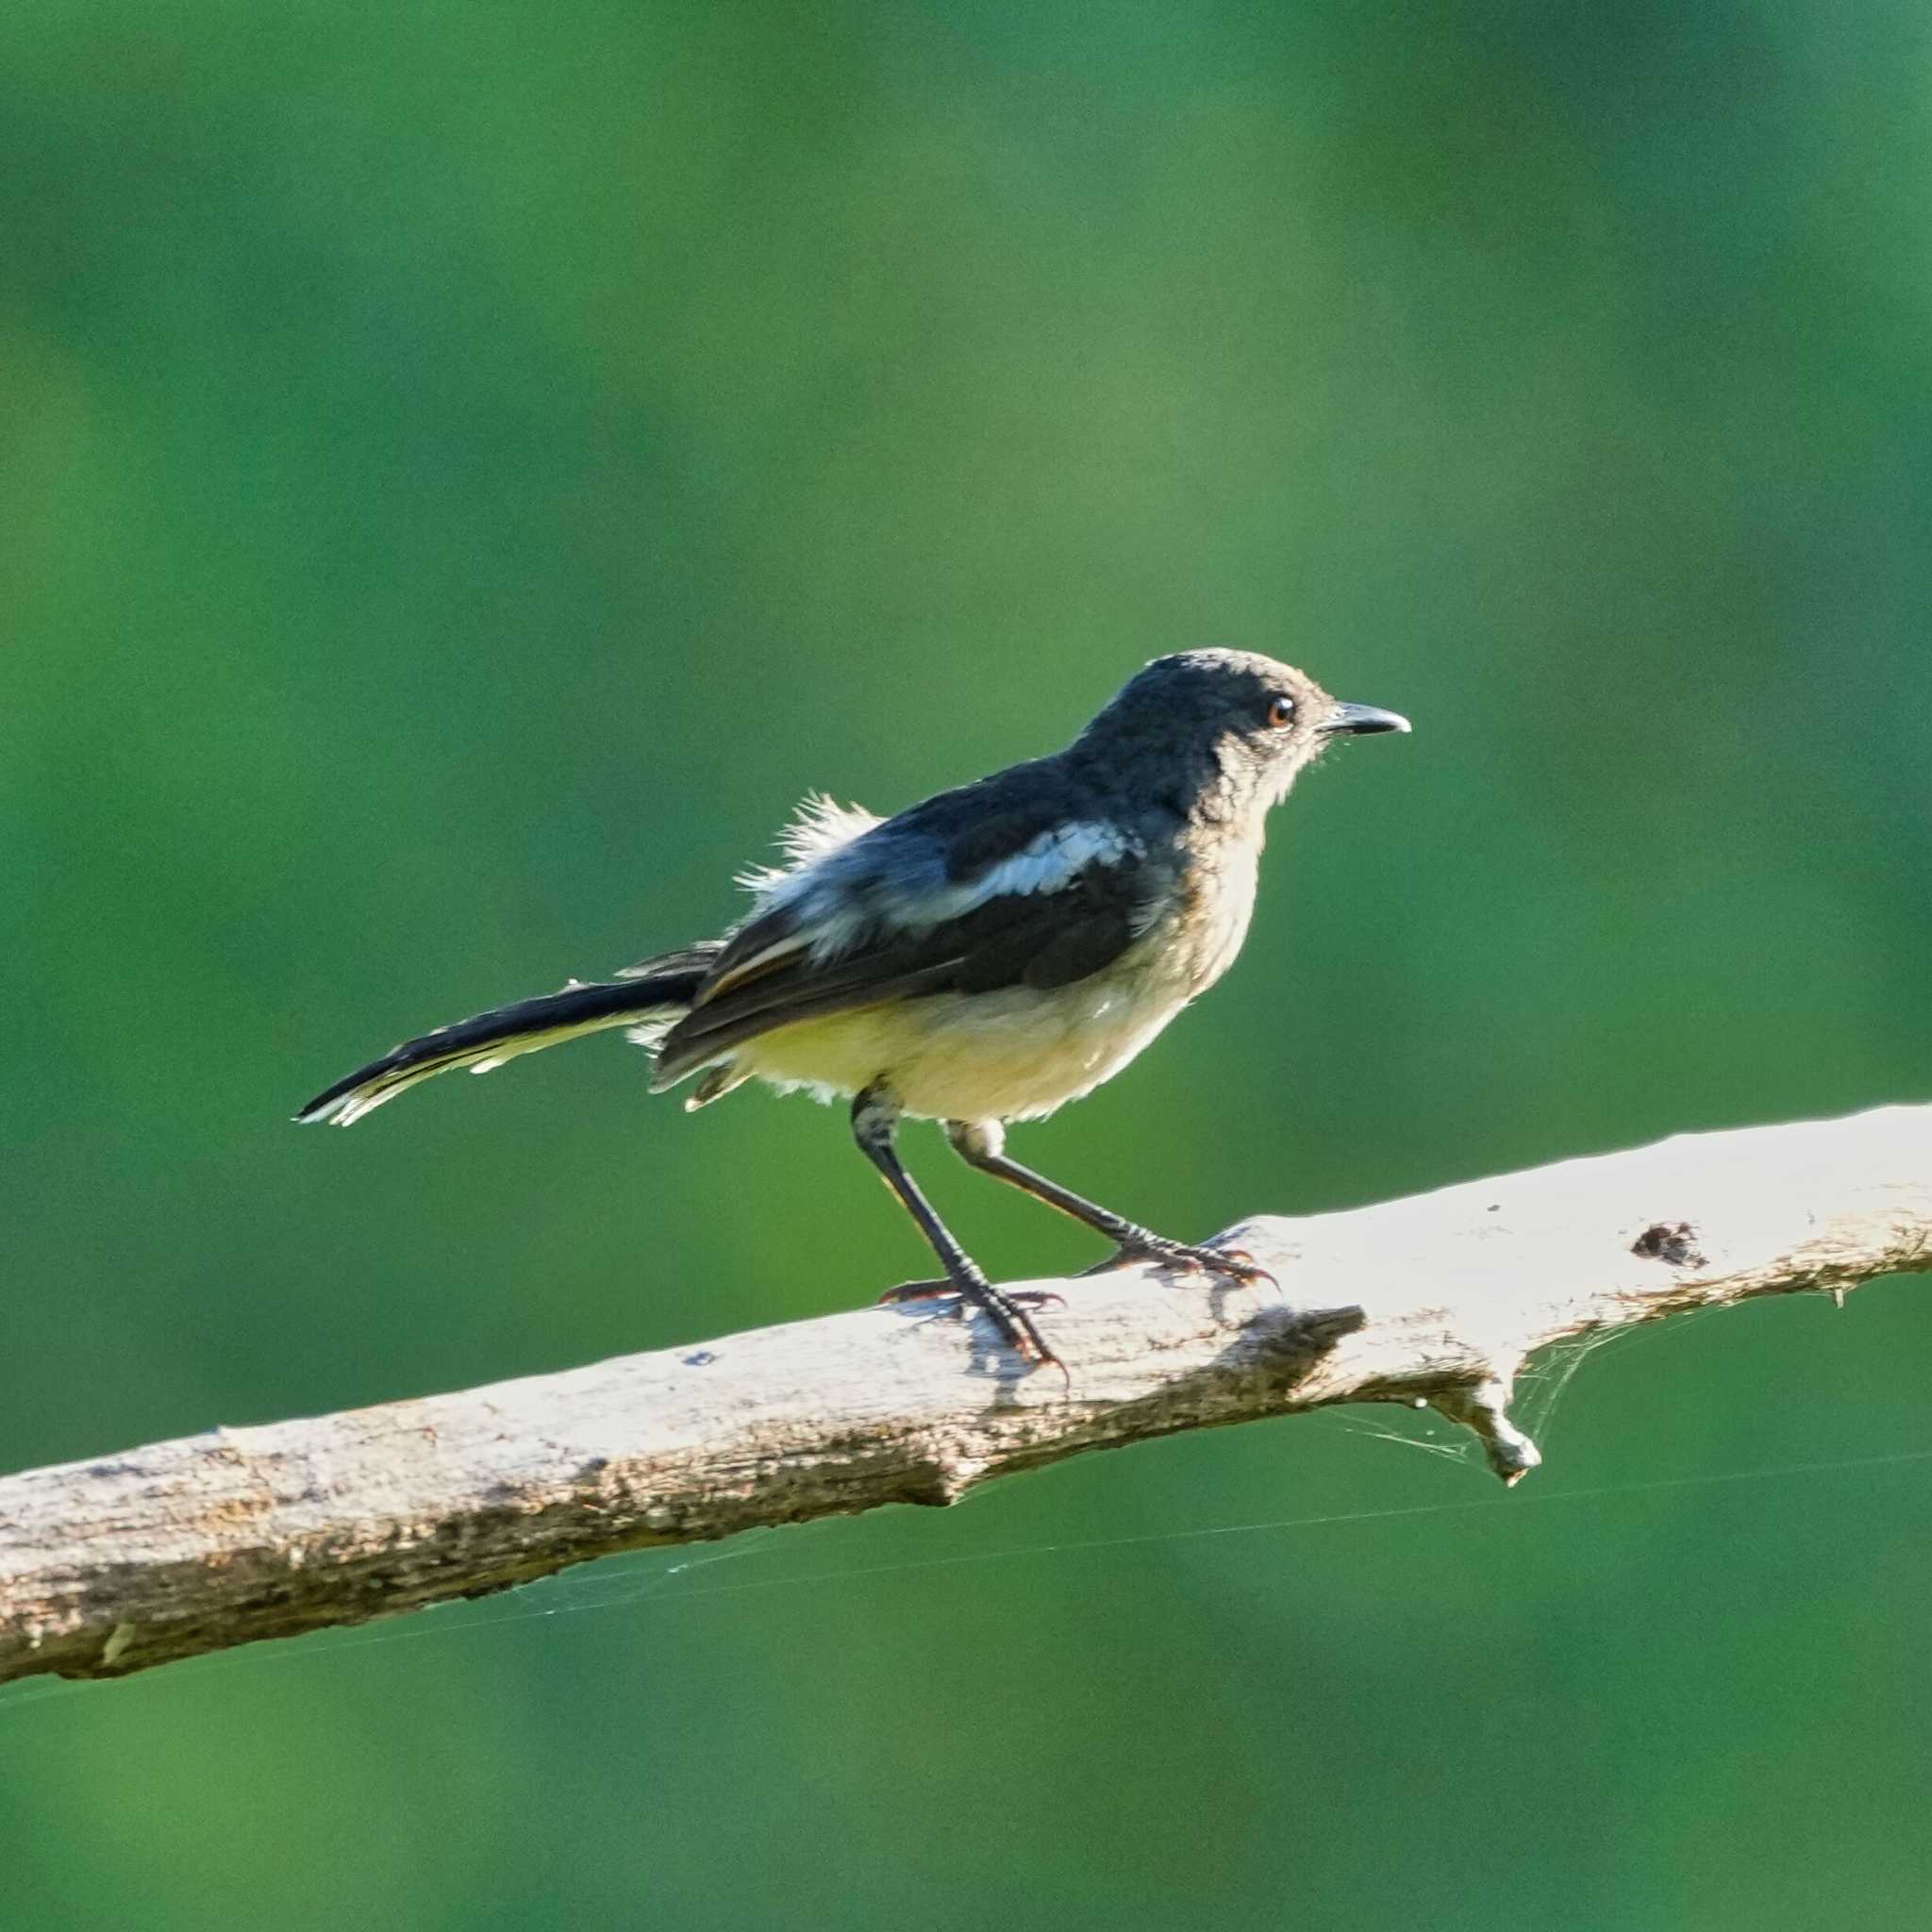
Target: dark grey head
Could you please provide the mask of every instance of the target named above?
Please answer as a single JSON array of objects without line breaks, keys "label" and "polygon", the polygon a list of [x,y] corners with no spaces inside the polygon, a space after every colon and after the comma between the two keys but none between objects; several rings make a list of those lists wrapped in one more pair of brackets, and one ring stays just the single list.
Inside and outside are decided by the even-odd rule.
[{"label": "dark grey head", "polygon": [[1389,710],[1332,699],[1304,673],[1260,654],[1226,649],[1203,649],[1158,658],[1138,673],[1083,733],[1079,746],[1090,757],[1137,767],[1148,757],[1171,765],[1191,790],[1212,789],[1226,810],[1264,809],[1284,797],[1294,777],[1338,736],[1410,730],[1407,720]]}]

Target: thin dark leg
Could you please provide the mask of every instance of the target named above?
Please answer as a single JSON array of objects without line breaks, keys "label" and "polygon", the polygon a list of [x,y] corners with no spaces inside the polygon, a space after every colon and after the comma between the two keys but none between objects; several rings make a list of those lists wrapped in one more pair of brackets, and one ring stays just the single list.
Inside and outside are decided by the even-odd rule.
[{"label": "thin dark leg", "polygon": [[1027,1360],[1063,1367],[1025,1311],[991,1283],[941,1220],[898,1157],[894,1139],[900,1109],[890,1090],[877,1083],[859,1094],[853,1104],[852,1122],[855,1140],[914,1219],[936,1254],[953,1289],[963,1298],[985,1310],[1009,1346]]},{"label": "thin dark leg", "polygon": [[951,1122],[945,1128],[951,1145],[970,1166],[1015,1187],[1100,1233],[1116,1244],[1117,1255],[1090,1274],[1136,1260],[1150,1259],[1178,1264],[1244,1281],[1274,1279],[1240,1251],[1191,1245],[1165,1238],[1079,1195],[1006,1156],[1003,1134],[997,1124]]}]

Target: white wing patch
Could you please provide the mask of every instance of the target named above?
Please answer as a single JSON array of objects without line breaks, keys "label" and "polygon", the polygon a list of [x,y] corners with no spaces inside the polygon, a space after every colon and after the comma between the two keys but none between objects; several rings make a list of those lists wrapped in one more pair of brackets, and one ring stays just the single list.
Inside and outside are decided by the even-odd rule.
[{"label": "white wing patch", "polygon": [[881,908],[894,929],[911,933],[926,933],[997,899],[1047,894],[1068,886],[1089,866],[1110,864],[1140,854],[1141,846],[1111,822],[1072,821],[1041,835],[973,878],[947,886],[903,889],[888,897],[884,905],[841,906],[838,895],[836,867],[826,868],[824,905],[807,908],[813,915],[805,932],[791,943],[808,942],[815,964],[822,964],[847,952],[877,920]]},{"label": "white wing patch", "polygon": [[964,914],[997,897],[1051,892],[1066,886],[1090,866],[1113,864],[1141,854],[1141,846],[1113,823],[1098,821],[1073,821],[1037,836],[1028,844],[976,876],[936,895],[918,912],[918,923],[930,925]]}]

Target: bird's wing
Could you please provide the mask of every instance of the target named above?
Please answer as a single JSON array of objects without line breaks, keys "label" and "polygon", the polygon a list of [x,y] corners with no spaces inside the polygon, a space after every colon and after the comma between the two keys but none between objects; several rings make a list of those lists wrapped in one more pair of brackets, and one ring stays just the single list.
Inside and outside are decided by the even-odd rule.
[{"label": "bird's wing", "polygon": [[661,1050],[655,1084],[664,1086],[752,1036],[809,1017],[945,991],[983,992],[1018,985],[1047,991],[1102,970],[1141,935],[1175,889],[1172,865],[1099,808],[1070,813],[1068,790],[1024,767],[931,800],[785,876],[726,947]]},{"label": "bird's wing", "polygon": [[831,802],[808,799],[779,842],[796,860],[789,869],[746,875],[757,897],[751,916],[731,937],[698,998],[702,1004],[784,965],[804,950],[820,965],[894,934],[929,929],[1002,891],[1036,891],[1058,885],[1087,858],[1123,843],[1095,809],[1085,820],[1069,814],[1069,787],[1057,780],[1053,760],[1037,760],[930,798],[886,822],[827,808]]}]

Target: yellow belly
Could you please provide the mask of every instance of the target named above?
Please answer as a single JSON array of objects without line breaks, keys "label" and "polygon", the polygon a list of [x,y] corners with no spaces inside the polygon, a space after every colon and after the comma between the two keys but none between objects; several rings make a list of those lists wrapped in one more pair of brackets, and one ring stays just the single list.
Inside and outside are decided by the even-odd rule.
[{"label": "yellow belly", "polygon": [[1191,989],[1166,973],[1143,944],[1101,975],[1045,992],[1019,987],[975,995],[941,994],[802,1022],[754,1039],[735,1051],[736,1071],[784,1088],[806,1088],[824,1099],[856,1093],[883,1077],[909,1115],[970,1121],[1038,1118],[1097,1086],[1131,1060],[1184,1006]]}]

